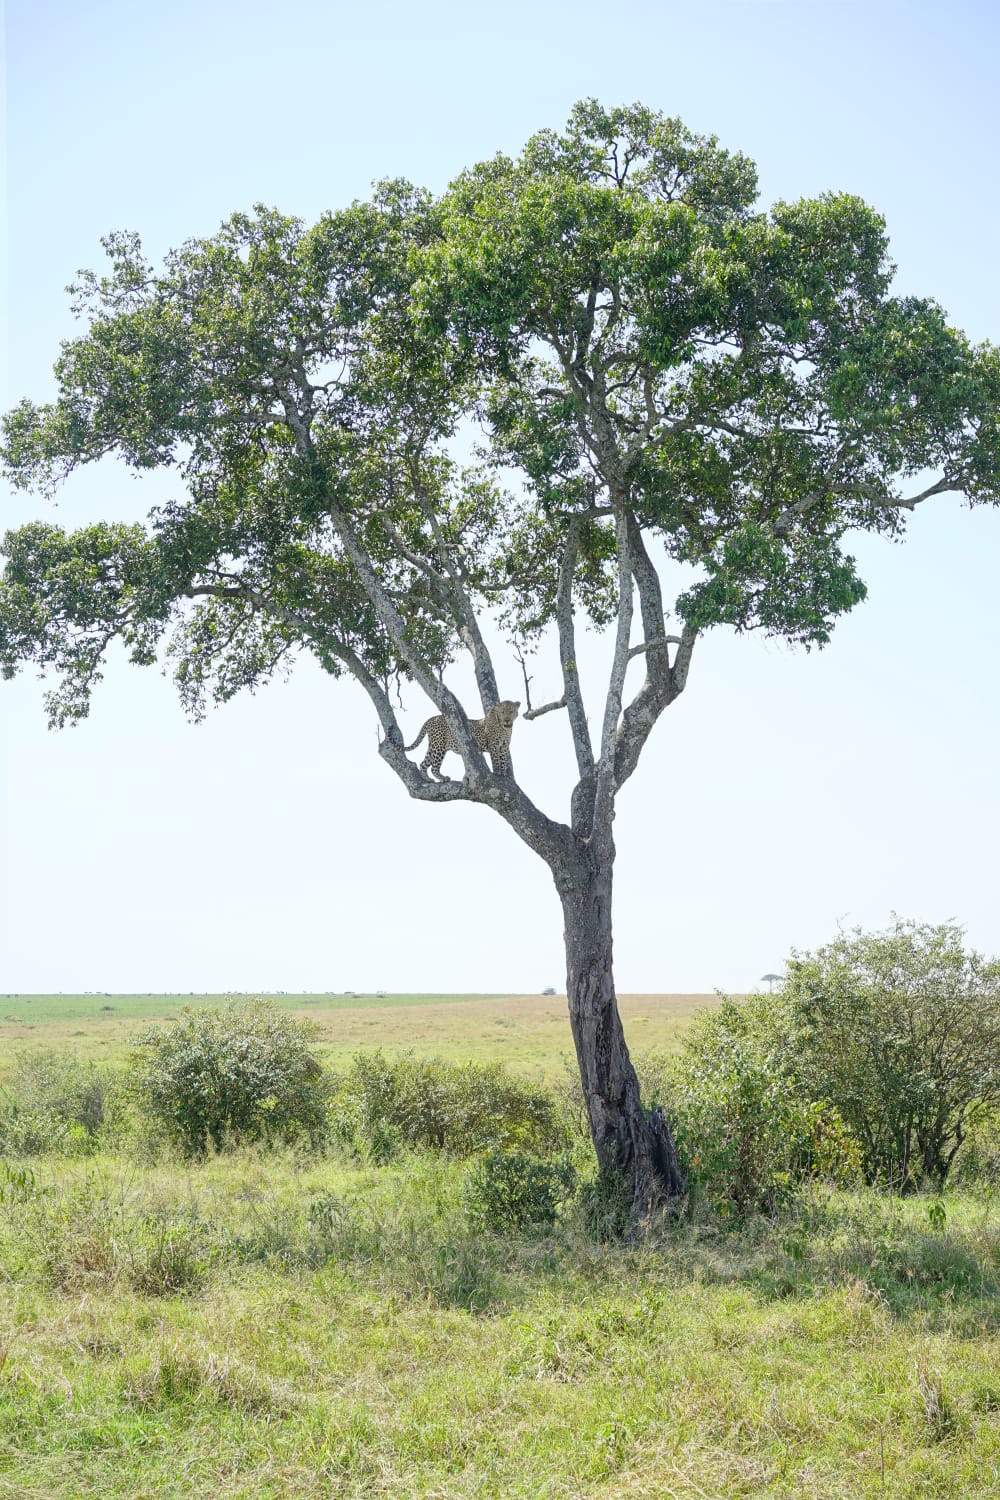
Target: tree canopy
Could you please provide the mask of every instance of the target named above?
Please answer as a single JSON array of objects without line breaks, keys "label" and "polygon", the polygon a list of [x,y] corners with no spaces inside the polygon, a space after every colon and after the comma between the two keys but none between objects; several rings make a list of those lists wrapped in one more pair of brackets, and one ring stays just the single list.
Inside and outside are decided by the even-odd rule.
[{"label": "tree canopy", "polygon": [[[134,468],[173,467],[188,493],[141,528],[101,524],[69,535],[41,521],[7,537],[0,648],[6,674],[32,658],[60,675],[50,706],[56,723],[85,713],[106,644],[120,636],[137,662],[149,663],[166,633],[183,699],[192,712],[261,679],[298,648],[312,650],[328,671],[420,678],[416,659],[438,673],[468,636],[462,603],[494,611],[520,633],[538,633],[558,615],[559,564],[574,533],[574,597],[598,626],[614,618],[618,588],[612,496],[628,496],[633,572],[641,572],[645,537],[697,574],[674,602],[684,666],[696,632],[721,624],[823,645],[837,617],[865,595],[843,538],[854,528],[897,535],[906,510],[944,489],[997,502],[1000,366],[995,348],[971,346],[932,300],[893,297],[884,222],[860,200],[841,193],[758,211],[753,164],[645,108],[607,110],[590,101],[577,107],[564,135],[542,131],[515,162],[500,156],[463,174],[440,200],[398,182],[308,228],[269,209],[233,215],[213,238],[188,242],[154,269],[134,233],[107,237],[108,274],[81,273],[72,291],[86,331],[63,347],[52,404],[21,403],[4,421],[3,463],[15,486],[49,491],[77,466],[113,452]],[[463,467],[448,449],[459,422],[472,413],[485,423],[490,447],[478,468]],[[400,641],[373,596],[369,566],[402,629]]]}]

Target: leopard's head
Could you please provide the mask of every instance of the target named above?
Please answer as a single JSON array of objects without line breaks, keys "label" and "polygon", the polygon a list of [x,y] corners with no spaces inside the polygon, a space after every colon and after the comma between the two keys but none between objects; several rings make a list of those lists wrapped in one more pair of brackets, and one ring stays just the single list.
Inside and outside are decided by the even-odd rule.
[{"label": "leopard's head", "polygon": [[508,728],[512,726],[519,713],[520,701],[504,700],[495,705],[491,712],[497,722]]}]

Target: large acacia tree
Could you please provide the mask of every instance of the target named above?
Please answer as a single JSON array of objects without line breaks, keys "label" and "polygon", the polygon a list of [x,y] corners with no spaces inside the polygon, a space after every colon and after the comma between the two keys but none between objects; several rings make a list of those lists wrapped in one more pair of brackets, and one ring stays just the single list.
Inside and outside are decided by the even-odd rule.
[{"label": "large acacia tree", "polygon": [[[643,1109],[617,1010],[611,958],[614,806],[660,716],[683,694],[700,634],[720,625],[818,647],[866,591],[843,544],[851,529],[899,536],[909,510],[946,490],[995,504],[1000,470],[998,351],[970,345],[932,300],[893,297],[884,222],[858,198],[835,194],[758,211],[753,164],[643,107],[607,111],[591,101],[576,108],[564,134],[539,133],[517,161],[499,156],[464,173],[440,199],[395,182],[310,228],[266,209],[233,216],[212,239],[189,241],[154,269],[134,235],[109,236],[107,275],[82,274],[74,290],[85,330],[61,350],[54,403],[23,403],[6,417],[2,459],[15,486],[45,491],[77,466],[113,453],[134,469],[173,467],[186,492],[139,527],[105,523],[69,533],[40,520],[8,535],[0,605],[0,666],[8,677],[29,660],[53,669],[49,708],[55,725],[84,715],[108,645],[119,639],[138,665],[170,656],[184,704],[196,715],[306,650],[334,677],[352,676],[368,694],[382,726],[381,756],[414,799],[489,806],[550,868],[564,910],[570,1018],[598,1160],[629,1174],[635,1212],[684,1190],[667,1120]],[[577,769],[564,822],[551,818],[486,761],[466,723],[500,698],[491,648],[506,635],[557,654],[563,695],[531,712],[563,711]],[[418,690],[447,718],[465,770],[461,780],[433,781],[406,757],[396,711],[400,688]],[[611,669],[601,701],[586,704],[576,662],[580,622],[611,631]],[[458,701],[451,664],[470,652],[480,704]],[[487,435],[476,466],[458,462],[473,419]],[[636,657],[642,683],[629,693],[628,668]]]}]

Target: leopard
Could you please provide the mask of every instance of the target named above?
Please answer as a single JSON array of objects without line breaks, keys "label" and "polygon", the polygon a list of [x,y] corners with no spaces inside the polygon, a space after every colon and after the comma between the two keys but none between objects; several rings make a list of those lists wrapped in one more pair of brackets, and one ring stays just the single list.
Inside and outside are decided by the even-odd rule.
[{"label": "leopard", "polygon": [[[483,718],[469,720],[469,726],[481,750],[489,752],[495,774],[507,776],[511,773],[509,748],[513,724],[519,712],[520,701],[504,700],[491,707]],[[429,748],[419,769],[428,770],[440,781],[449,780],[440,771],[445,754],[458,749],[451,730],[444,715],[440,714],[427,719],[415,740],[404,748],[407,752],[417,747],[426,734]]]}]

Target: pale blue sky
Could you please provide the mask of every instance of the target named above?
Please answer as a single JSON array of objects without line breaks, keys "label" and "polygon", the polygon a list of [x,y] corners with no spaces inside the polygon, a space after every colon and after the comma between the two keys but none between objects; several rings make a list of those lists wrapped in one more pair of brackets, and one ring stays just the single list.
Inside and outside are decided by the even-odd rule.
[{"label": "pale blue sky", "polygon": [[[647,102],[757,160],[763,202],[839,188],[859,192],[887,216],[900,289],[934,295],[971,337],[1000,340],[997,83],[1000,24],[993,4],[772,3],[487,5],[176,3],[156,11],[114,1],[13,0],[6,8],[9,368],[5,401],[47,397],[58,341],[74,330],[63,288],[78,268],[99,263],[98,237],[112,228],[138,228],[154,255],[259,200],[308,218],[366,192],[373,178],[400,174],[438,190],[463,166],[564,121],[575,98]],[[531,989],[564,984],[560,913],[545,870],[498,821],[479,809],[414,806],[375,754],[375,720],[362,694],[309,668],[190,727],[165,679],[113,660],[85,725],[55,736],[45,729],[40,684],[31,676],[0,686],[0,990]],[[965,510],[947,499],[916,514],[905,547],[857,544],[872,593],[819,656],[718,633],[698,649],[686,695],[665,717],[619,807],[616,901],[618,986],[624,991],[747,989],[789,952],[831,937],[839,920],[881,925],[891,913],[965,922],[977,947],[1000,952],[996,883],[1000,513]],[[99,516],[137,518],[175,486],[159,475],[142,483],[108,464],[65,488],[58,506],[2,494],[2,528],[44,513],[71,527]],[[517,729],[518,769],[551,812],[564,810],[571,766],[564,725],[556,714]],[[516,666],[506,660],[501,688],[520,697]],[[406,718],[417,729],[426,709],[415,700]]]}]

